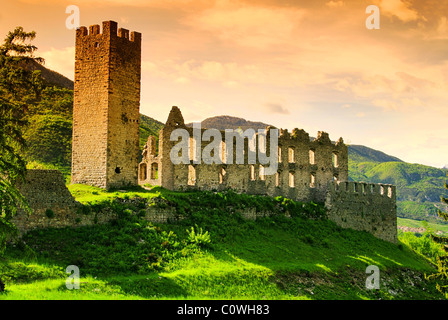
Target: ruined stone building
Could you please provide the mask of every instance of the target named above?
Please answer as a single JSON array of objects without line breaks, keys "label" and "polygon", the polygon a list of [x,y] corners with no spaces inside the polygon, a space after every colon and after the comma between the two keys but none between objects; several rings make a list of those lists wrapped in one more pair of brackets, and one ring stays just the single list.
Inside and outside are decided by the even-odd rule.
[{"label": "ruined stone building", "polygon": [[99,25],[94,25],[87,28],[81,26],[76,32],[74,97],[73,118],[72,161],[72,183],[86,184],[106,188],[137,184],[137,170],[139,155],[139,118],[141,63],[141,34],[121,28],[117,30],[117,22],[107,21],[102,24],[102,33]]},{"label": "ruined stone building", "polygon": [[[278,171],[271,175],[265,175],[263,165],[257,161],[253,163],[248,162],[247,143],[244,139],[244,162],[239,164],[235,161],[209,164],[195,162],[190,150],[189,163],[174,164],[170,158],[170,152],[176,143],[169,138],[175,129],[183,128],[193,137],[193,128],[186,127],[179,107],[172,107],[165,125],[159,134],[158,147],[155,137],[150,136],[143,152],[143,159],[139,164],[139,114],[141,63],[141,34],[117,27],[117,22],[105,21],[101,33],[99,25],[78,28],[76,35],[75,75],[73,120],[72,183],[88,184],[106,189],[141,184],[159,185],[170,190],[217,190],[232,189],[238,192],[275,196],[281,195],[295,200],[325,202],[328,209],[328,217],[340,225],[370,232],[380,238],[393,242],[397,241],[395,187],[390,185],[378,185],[348,182],[348,148],[341,137],[333,143],[328,134],[320,131],[314,140],[303,130],[295,129],[290,132],[280,129],[278,139]],[[237,140],[229,145],[222,144],[222,151],[232,150],[235,158]],[[200,147],[202,151],[209,142],[205,141]],[[224,132],[220,131],[224,141]],[[267,128],[267,135],[272,128]]]},{"label": "ruined stone building", "polygon": [[[178,141],[171,141],[170,137],[173,130],[181,128],[189,131],[189,136],[193,137],[193,128],[186,126],[179,107],[173,107],[164,126],[159,135],[159,152],[156,156],[156,139],[150,135],[143,154],[143,159],[139,166],[139,184],[159,185],[172,190],[186,190],[190,189],[211,190],[217,190],[230,189],[251,194],[264,194],[272,196],[282,195],[297,200],[312,200],[324,202],[329,181],[348,181],[348,149],[341,138],[335,143],[331,141],[328,134],[324,132],[318,132],[317,138],[311,140],[309,134],[303,130],[295,129],[290,133],[286,130],[280,129],[278,139],[278,171],[274,174],[264,175],[264,166],[256,159],[256,163],[251,163],[248,159],[248,138],[244,138],[244,160],[242,164],[236,162],[237,144],[236,136],[230,149],[233,154],[233,159],[226,164],[226,159],[223,155],[218,163],[206,164],[198,164],[194,162],[192,143],[190,145],[189,164],[174,164],[170,159],[170,151]],[[221,154],[225,155],[227,147],[224,131],[219,131],[221,135],[222,148]],[[210,142],[202,140],[201,153]],[[207,128],[201,128],[202,133]]]}]

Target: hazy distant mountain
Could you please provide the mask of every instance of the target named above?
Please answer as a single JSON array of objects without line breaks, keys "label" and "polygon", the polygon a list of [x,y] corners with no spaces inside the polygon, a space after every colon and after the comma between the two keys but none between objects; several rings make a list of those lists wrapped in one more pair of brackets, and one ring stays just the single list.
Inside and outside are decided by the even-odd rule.
[{"label": "hazy distant mountain", "polygon": [[[220,130],[231,129],[236,129],[240,128],[244,130],[251,128],[255,130],[264,129],[269,125],[262,122],[258,122],[248,121],[242,118],[235,117],[225,115],[212,117],[206,119],[201,122],[201,128],[212,128]],[[188,127],[192,127],[192,122],[185,125]]]}]

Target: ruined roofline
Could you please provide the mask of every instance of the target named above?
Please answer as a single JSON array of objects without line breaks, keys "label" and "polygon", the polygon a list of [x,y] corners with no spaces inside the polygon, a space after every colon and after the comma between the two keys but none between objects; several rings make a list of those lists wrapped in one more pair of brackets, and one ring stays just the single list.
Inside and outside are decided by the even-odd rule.
[{"label": "ruined roofline", "polygon": [[[290,134],[287,129],[278,129],[278,133],[279,143],[283,142],[284,143],[290,141],[294,142],[298,141],[302,141],[308,143],[316,143],[328,145],[333,145],[337,147],[341,146],[345,146],[344,141],[342,137],[335,142],[331,141],[328,133],[323,131],[318,131],[317,138],[310,138],[309,134],[303,129],[294,128]],[[173,106],[170,112],[167,120],[164,127],[160,130],[167,128],[173,129],[180,128],[187,130],[191,134],[193,131],[193,127],[187,126],[185,125],[183,117],[179,107]],[[226,132],[227,131],[213,128],[205,128],[201,127],[201,136],[204,131],[212,129],[219,131],[222,137],[224,137]],[[265,131],[268,136],[271,129],[277,129],[276,127],[269,125],[265,127]],[[258,135],[258,129],[253,129],[256,135]],[[243,134],[248,129],[242,130]]]},{"label": "ruined roofline", "polygon": [[141,43],[141,33],[135,31],[129,32],[129,30],[122,28],[117,29],[118,25],[116,21],[103,21],[102,24],[102,34],[99,25],[92,25],[88,28],[84,26],[77,28],[76,33],[76,37],[94,36],[101,35],[123,38],[129,40],[130,42]]}]

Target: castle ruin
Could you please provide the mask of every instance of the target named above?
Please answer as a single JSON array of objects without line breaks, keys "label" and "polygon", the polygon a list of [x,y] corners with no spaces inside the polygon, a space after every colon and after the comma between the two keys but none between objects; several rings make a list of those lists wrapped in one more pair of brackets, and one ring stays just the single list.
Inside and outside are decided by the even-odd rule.
[{"label": "castle ruin", "polygon": [[[226,162],[210,164],[196,163],[190,150],[190,164],[174,164],[170,158],[170,151],[176,142],[169,139],[175,129],[185,129],[193,138],[193,128],[186,127],[179,107],[172,107],[165,125],[159,132],[159,146],[154,136],[149,137],[143,152],[143,159],[139,164],[139,110],[141,67],[141,34],[117,27],[117,22],[105,21],[100,34],[100,26],[80,27],[76,32],[75,77],[73,122],[72,183],[88,184],[106,189],[141,184],[159,185],[170,190],[217,190],[232,189],[239,192],[272,196],[281,196],[300,201],[313,201],[325,203],[328,210],[328,217],[339,225],[369,232],[382,239],[393,242],[397,242],[395,187],[390,185],[354,183],[348,181],[348,148],[341,137],[333,143],[328,134],[320,131],[315,139],[310,139],[309,134],[296,128],[291,132],[281,129],[278,138],[278,171],[272,175],[263,175],[263,166],[258,162],[250,165],[247,160],[248,152],[244,152],[244,164]],[[235,157],[236,145],[222,145],[222,150],[232,148]],[[244,150],[248,150],[248,141],[244,140]],[[202,143],[201,151],[207,144]],[[267,134],[273,129],[268,127]],[[220,131],[223,138],[225,132]]]},{"label": "castle ruin", "polygon": [[[190,189],[211,190],[219,190],[230,189],[251,194],[263,194],[271,196],[277,196],[281,195],[295,200],[324,202],[329,181],[348,181],[348,149],[341,138],[335,143],[331,141],[328,134],[324,132],[318,132],[317,138],[313,139],[304,130],[294,129],[290,134],[287,130],[280,129],[278,139],[278,169],[276,173],[271,175],[264,175],[264,167],[257,159],[255,163],[250,164],[248,160],[248,138],[244,138],[244,164],[239,164],[231,160],[227,164],[224,156],[219,163],[208,164],[204,163],[199,164],[195,163],[191,142],[189,151],[190,164],[174,164],[170,159],[170,151],[177,142],[170,140],[171,133],[175,130],[180,128],[188,131],[190,138],[194,135],[193,128],[186,126],[179,107],[173,107],[166,123],[159,134],[159,151],[156,155],[156,139],[152,135],[148,139],[142,161],[139,165],[139,184],[159,185],[170,190],[186,190]],[[229,146],[235,160],[238,151],[236,136],[231,146],[222,143],[222,155],[226,154],[226,150]],[[209,142],[201,141],[201,152]],[[224,142],[225,131],[219,131]],[[268,136],[272,127],[266,128]],[[207,129],[203,128],[201,132]]]}]

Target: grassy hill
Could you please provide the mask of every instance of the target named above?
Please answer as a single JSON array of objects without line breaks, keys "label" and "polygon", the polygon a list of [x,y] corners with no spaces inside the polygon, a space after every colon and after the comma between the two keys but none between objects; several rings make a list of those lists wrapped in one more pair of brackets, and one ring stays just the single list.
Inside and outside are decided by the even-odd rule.
[{"label": "grassy hill", "polygon": [[[435,271],[431,263],[437,251],[433,246],[422,255],[413,251],[407,243],[393,244],[378,239],[367,233],[341,228],[322,217],[323,208],[316,204],[292,202],[282,198],[242,195],[230,192],[219,193],[205,192],[175,193],[157,187],[150,190],[135,188],[124,192],[110,191],[73,184],[70,189],[77,199],[86,205],[85,214],[97,214],[99,208],[107,207],[116,212],[118,218],[110,223],[85,227],[38,230],[28,233],[18,245],[8,247],[6,252],[7,260],[0,262],[0,272],[7,288],[1,299],[282,299],[438,299],[442,298],[435,288],[435,283],[426,281],[424,276]],[[140,212],[147,205],[175,207],[184,219],[163,224],[151,223],[143,219]],[[81,281],[80,290],[66,290],[65,285],[67,264],[80,267]],[[374,264],[380,269],[380,290],[366,289],[366,267]],[[237,210],[246,209],[263,210],[268,208],[275,212],[275,216],[260,218],[255,221],[243,219]],[[284,217],[285,210],[289,211],[291,218]]]},{"label": "grassy hill", "polygon": [[348,150],[349,160],[356,163],[365,162],[403,162],[403,161],[393,156],[388,155],[378,150],[372,149],[362,145],[349,145]]},{"label": "grassy hill", "polygon": [[139,142],[140,150],[142,151],[145,144],[147,140],[150,135],[155,136],[157,141],[158,141],[158,137],[160,129],[162,129],[164,125],[163,123],[142,114],[140,114],[140,131]]}]

